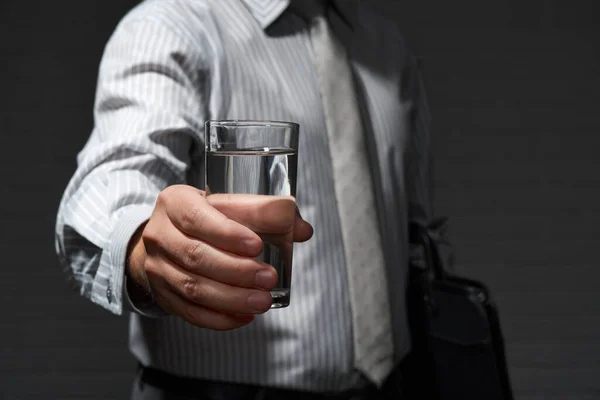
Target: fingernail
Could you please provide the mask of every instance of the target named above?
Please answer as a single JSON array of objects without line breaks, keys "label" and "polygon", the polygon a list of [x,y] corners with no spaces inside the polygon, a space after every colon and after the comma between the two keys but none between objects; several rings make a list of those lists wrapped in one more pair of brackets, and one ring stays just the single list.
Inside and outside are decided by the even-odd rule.
[{"label": "fingernail", "polygon": [[276,283],[276,277],[274,271],[269,269],[265,269],[257,272],[255,276],[255,286],[261,288],[268,290],[272,289]]},{"label": "fingernail", "polygon": [[272,302],[272,298],[269,292],[253,292],[248,296],[247,301],[247,306],[253,310],[259,312],[265,312],[270,309]]}]

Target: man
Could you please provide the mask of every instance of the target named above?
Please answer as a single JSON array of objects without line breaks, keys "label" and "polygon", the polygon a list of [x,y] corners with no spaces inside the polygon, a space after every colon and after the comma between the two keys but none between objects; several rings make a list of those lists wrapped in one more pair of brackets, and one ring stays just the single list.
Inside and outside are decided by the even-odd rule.
[{"label": "man", "polygon": [[[431,216],[428,116],[415,62],[394,25],[371,9],[367,1],[265,0],[156,0],[143,2],[122,20],[106,47],[99,74],[94,131],[78,159],[79,166],[63,197],[57,221],[57,249],[62,262],[70,268],[83,296],[116,314],[131,310],[130,349],[141,365],[132,394],[134,399],[309,398],[378,398],[387,387],[384,383],[409,350],[404,293],[408,260],[408,219],[425,221]],[[295,212],[293,203],[249,196],[206,197],[202,191],[204,121],[221,119],[293,120],[301,125],[296,204],[315,230]],[[294,232],[295,246],[291,305],[271,312],[269,291],[278,279],[273,268],[253,259],[262,250],[256,226]]]}]

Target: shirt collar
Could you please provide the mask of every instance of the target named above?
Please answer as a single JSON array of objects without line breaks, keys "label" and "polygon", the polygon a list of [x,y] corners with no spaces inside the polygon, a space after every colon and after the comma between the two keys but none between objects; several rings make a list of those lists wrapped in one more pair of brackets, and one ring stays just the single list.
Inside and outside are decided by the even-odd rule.
[{"label": "shirt collar", "polygon": [[[291,0],[242,0],[242,1],[259,24],[263,30],[266,30],[272,23],[278,19],[281,15],[289,6]],[[356,5],[354,1],[345,0],[344,2],[332,1],[336,10],[351,28],[355,22],[356,14]]]},{"label": "shirt collar", "polygon": [[288,7],[290,3],[290,0],[242,0],[250,12],[260,25],[262,29],[267,29]]}]

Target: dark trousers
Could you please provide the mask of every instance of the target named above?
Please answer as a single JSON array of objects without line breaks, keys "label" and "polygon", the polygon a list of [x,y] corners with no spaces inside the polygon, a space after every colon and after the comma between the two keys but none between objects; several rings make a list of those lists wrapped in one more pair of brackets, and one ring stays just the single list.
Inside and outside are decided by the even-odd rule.
[{"label": "dark trousers", "polygon": [[249,385],[235,384],[177,377],[154,369],[146,368],[139,366],[132,390],[132,400],[322,400],[408,400],[402,396],[399,371],[395,371],[382,390],[373,387],[369,387],[359,390],[340,393],[314,393],[283,389],[267,388]]}]

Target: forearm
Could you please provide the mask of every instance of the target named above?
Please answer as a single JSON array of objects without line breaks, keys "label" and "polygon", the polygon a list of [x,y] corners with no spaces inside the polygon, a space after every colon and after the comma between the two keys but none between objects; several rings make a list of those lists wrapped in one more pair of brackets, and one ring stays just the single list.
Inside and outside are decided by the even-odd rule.
[{"label": "forearm", "polygon": [[[114,313],[119,314],[123,311],[123,284],[127,246],[133,234],[150,216],[159,188],[141,179],[135,179],[125,171],[115,171],[105,174],[97,171],[77,180],[78,175],[72,180],[62,200],[57,219],[56,234],[57,251],[65,270],[69,272],[81,295],[89,299]],[[106,185],[110,181],[123,183],[121,191],[113,185]]]},{"label": "forearm", "polygon": [[[95,110],[95,130],[78,158],[78,167],[65,192],[59,210],[56,228],[56,248],[63,266],[70,272],[81,294],[111,311],[120,315],[128,294],[124,287],[128,247],[134,234],[150,217],[158,194],[169,185],[185,183],[188,169],[193,166],[192,148],[203,149],[200,143],[204,104],[198,92],[201,67],[198,47],[181,38],[167,27],[138,15],[121,23],[106,47],[100,70]],[[161,46],[148,46],[148,43],[161,43]]]}]

